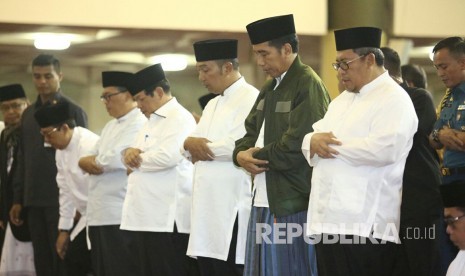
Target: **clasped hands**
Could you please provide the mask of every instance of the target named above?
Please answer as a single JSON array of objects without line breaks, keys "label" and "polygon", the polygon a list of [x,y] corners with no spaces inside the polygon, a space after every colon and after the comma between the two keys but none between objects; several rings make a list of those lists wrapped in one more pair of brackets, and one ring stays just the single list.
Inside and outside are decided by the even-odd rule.
[{"label": "clasped hands", "polygon": [[215,156],[214,154],[208,146],[207,143],[211,143],[208,139],[200,137],[189,137],[185,140],[184,145],[184,149],[188,151],[190,151],[189,152],[191,156],[191,161],[194,165],[197,161],[210,161],[214,160]]},{"label": "clasped hands", "polygon": [[140,156],[143,151],[139,149],[135,148],[127,148],[124,152],[123,160],[126,165],[130,168],[136,169],[140,167],[142,162],[142,157]]},{"label": "clasped hands", "polygon": [[322,133],[314,133],[311,138],[310,145],[310,158],[313,158],[315,154],[321,158],[327,159],[336,157],[334,156],[340,153],[329,145],[341,145],[342,143],[336,138],[332,132],[324,132]]},{"label": "clasped hands", "polygon": [[440,131],[440,142],[447,148],[451,150],[464,151],[465,151],[465,132],[460,131],[455,129],[452,129],[447,126],[444,126]]},{"label": "clasped hands", "polygon": [[254,158],[253,154],[261,149],[258,147],[253,147],[255,148],[250,148],[247,150],[238,152],[236,159],[240,166],[253,175],[256,175],[268,170],[267,164],[270,163],[266,160],[263,160],[255,158]]}]

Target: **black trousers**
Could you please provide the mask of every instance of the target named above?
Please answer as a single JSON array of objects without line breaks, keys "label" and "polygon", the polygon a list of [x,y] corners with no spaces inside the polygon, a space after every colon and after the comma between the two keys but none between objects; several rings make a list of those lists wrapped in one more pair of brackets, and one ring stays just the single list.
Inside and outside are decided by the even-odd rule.
[{"label": "black trousers", "polygon": [[140,258],[139,262],[143,276],[161,275],[168,276],[195,276],[199,275],[197,260],[189,257],[186,254],[189,236],[188,234],[178,233],[175,226],[174,232],[133,232],[137,234],[138,254]]},{"label": "black trousers", "polygon": [[91,243],[91,259],[93,271],[96,276],[117,276],[140,275],[140,271],[138,261],[139,256],[137,255],[136,244],[136,237],[133,232],[122,230],[120,230],[120,225],[106,225],[104,226],[89,226],[89,236]]},{"label": "black trousers", "polygon": [[69,276],[85,276],[89,275],[92,271],[91,262],[91,255],[90,251],[87,246],[87,232],[84,228],[70,243],[67,251],[65,257],[65,262],[67,274]]},{"label": "black trousers", "polygon": [[238,276],[243,275],[244,265],[240,265],[235,263],[236,255],[237,238],[238,230],[238,222],[236,217],[236,220],[234,226],[227,260],[225,261],[213,258],[203,257],[198,257],[198,261],[201,275],[206,276]]},{"label": "black trousers", "polygon": [[[341,244],[340,242],[332,243],[328,243],[320,242],[316,244],[316,250],[318,270],[319,276],[390,276],[394,273],[396,262],[397,244],[389,242],[383,242],[379,240],[372,242],[367,238],[365,244]],[[336,235],[323,234],[323,241],[327,237],[326,239],[332,241],[337,240],[341,241],[356,240],[361,238],[357,236],[347,235],[343,237]]]},{"label": "black trousers", "polygon": [[28,209],[28,220],[30,232],[34,253],[34,262],[37,276],[51,276],[58,275],[56,276],[66,275],[64,263],[59,257],[56,251],[56,240],[58,236],[58,228],[59,212],[58,207],[30,207]]},{"label": "black trousers", "polygon": [[440,224],[441,222],[439,213],[436,215],[422,217],[418,216],[409,220],[401,221],[399,235],[401,239],[397,256],[397,262],[395,275],[404,276],[415,276],[419,275],[426,276],[435,276],[440,275],[440,255],[439,244]]}]

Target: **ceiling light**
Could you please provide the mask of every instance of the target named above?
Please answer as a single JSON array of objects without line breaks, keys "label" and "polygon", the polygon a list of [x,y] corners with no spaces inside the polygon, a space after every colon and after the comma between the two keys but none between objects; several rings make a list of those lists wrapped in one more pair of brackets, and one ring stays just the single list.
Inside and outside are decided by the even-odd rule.
[{"label": "ceiling light", "polygon": [[71,44],[71,39],[72,39],[71,35],[67,34],[61,34],[45,33],[41,33],[36,35],[34,42],[34,46],[38,49],[49,50],[63,50],[68,48]]},{"label": "ceiling light", "polygon": [[180,71],[185,70],[188,64],[188,57],[187,55],[179,54],[164,54],[162,55],[158,55],[148,58],[148,63],[150,64],[154,64],[161,63],[162,67],[164,71]]}]

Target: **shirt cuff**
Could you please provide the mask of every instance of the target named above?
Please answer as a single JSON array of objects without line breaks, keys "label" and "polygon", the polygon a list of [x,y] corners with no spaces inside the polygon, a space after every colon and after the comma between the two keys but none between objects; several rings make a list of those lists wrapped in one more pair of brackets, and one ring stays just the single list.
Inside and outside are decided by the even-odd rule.
[{"label": "shirt cuff", "polygon": [[60,217],[58,227],[58,229],[70,230],[72,228],[73,224],[73,218],[66,218]]},{"label": "shirt cuff", "polygon": [[310,142],[314,132],[305,135],[302,143],[302,152],[309,165],[312,167],[315,166],[319,159],[318,155],[315,154],[313,158],[310,158]]}]

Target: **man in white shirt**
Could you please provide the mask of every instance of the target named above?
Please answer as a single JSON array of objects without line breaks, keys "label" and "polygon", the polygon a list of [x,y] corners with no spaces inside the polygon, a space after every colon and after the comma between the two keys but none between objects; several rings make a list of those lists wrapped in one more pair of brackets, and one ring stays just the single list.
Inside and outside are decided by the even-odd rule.
[{"label": "man in white shirt", "polygon": [[331,103],[323,119],[313,124],[314,131],[305,136],[302,146],[302,151],[309,164],[313,167],[312,186],[309,203],[307,234],[316,236],[319,275],[392,275],[397,248],[403,173],[406,159],[413,142],[413,136],[417,129],[418,120],[410,97],[389,75],[383,66],[384,57],[380,49],[381,29],[369,27],[358,27],[335,31],[337,54],[333,67],[338,73],[346,90]]},{"label": "man in white shirt", "polygon": [[57,168],[57,182],[59,190],[59,232],[56,243],[56,249],[59,257],[65,261],[66,269],[68,275],[84,276],[91,272],[91,268],[90,251],[87,246],[86,214],[88,187],[88,174],[84,172],[79,168],[78,163],[80,157],[87,154],[94,146],[100,137],[87,129],[76,126],[75,120],[69,117],[69,106],[66,102],[57,104],[45,106],[35,112],[34,116],[40,127],[40,132],[44,137],[44,141],[49,144],[57,150],[55,156]]},{"label": "man in white shirt", "polygon": [[121,276],[138,275],[138,257],[134,253],[134,237],[131,232],[120,230],[122,209],[127,187],[127,173],[121,157],[121,152],[133,143],[138,132],[147,120],[136,106],[130,93],[127,88],[133,77],[132,73],[113,71],[102,72],[103,93],[100,98],[104,103],[107,111],[114,119],[108,122],[102,131],[100,139],[91,151],[90,155],[80,159],[79,165],[85,172],[89,173],[89,184],[87,214],[88,231],[92,249],[91,253],[93,270],[96,275]]},{"label": "man in white shirt", "polygon": [[447,276],[465,276],[465,182],[460,180],[449,184],[440,186],[441,194],[443,200],[444,210],[444,220],[447,226],[446,230],[449,235],[450,239],[460,250],[455,258],[450,265],[447,272]]},{"label": "man in white shirt", "polygon": [[210,92],[219,95],[208,102],[197,127],[184,142],[185,155],[190,159],[195,166],[191,232],[187,254],[198,257],[199,267],[202,275],[242,275],[244,260],[247,228],[251,205],[251,176],[243,170],[235,166],[232,161],[232,154],[235,145],[235,141],[245,134],[244,120],[252,107],[258,95],[258,90],[246,82],[239,72],[239,65],[237,57],[237,40],[231,39],[217,39],[197,42],[193,44],[197,63],[197,69],[200,81]]},{"label": "man in white shirt", "polygon": [[148,120],[138,133],[136,139],[123,153],[124,162],[130,173],[128,179],[128,190],[124,202],[121,229],[135,232],[137,249],[134,253],[139,255],[138,262],[142,275],[189,275],[192,261],[185,253],[187,249],[188,235],[190,228],[190,212],[193,168],[192,164],[183,158],[179,150],[188,134],[194,130],[196,124],[193,115],[177,102],[176,98],[172,96],[169,83],[160,64],[155,64],[136,73],[130,91],[139,108]]}]

